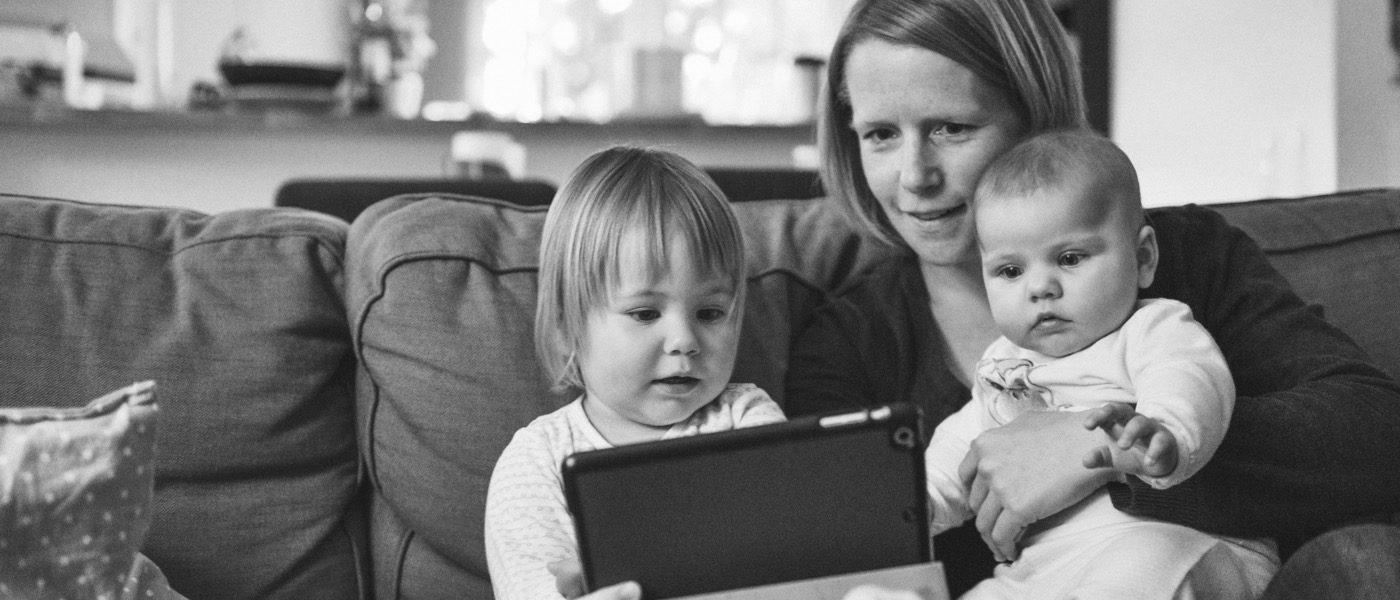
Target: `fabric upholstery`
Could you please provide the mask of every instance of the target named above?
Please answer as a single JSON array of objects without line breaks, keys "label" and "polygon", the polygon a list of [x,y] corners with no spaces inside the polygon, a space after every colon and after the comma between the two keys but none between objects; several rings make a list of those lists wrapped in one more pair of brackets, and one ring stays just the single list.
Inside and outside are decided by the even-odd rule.
[{"label": "fabric upholstery", "polygon": [[[490,598],[480,531],[486,487],[497,456],[517,427],[569,400],[549,393],[533,354],[532,335],[537,243],[545,211],[476,198],[426,195],[397,197],[372,206],[349,228],[341,221],[291,209],[254,209],[207,215],[177,209],[110,206],[0,194],[0,302],[7,314],[0,327],[0,409],[82,409],[86,400],[141,379],[156,380],[161,395],[150,531],[141,547],[177,591],[191,598],[368,598],[370,558],[376,599]],[[1400,269],[1400,190],[1372,190],[1300,199],[1279,199],[1210,207],[1254,236],[1285,276],[1393,373],[1400,373],[1400,314],[1388,299]],[[781,402],[788,345],[826,295],[895,251],[856,233],[829,201],[771,200],[735,204],[748,243],[749,301],[734,380],[757,383]],[[373,487],[369,503],[359,493],[357,450]]]},{"label": "fabric upholstery", "polygon": [[[482,540],[485,489],[497,457],[515,431],[535,417],[558,408],[572,398],[550,393],[534,353],[532,338],[539,236],[546,209],[457,196],[404,196],[374,205],[353,224],[347,246],[351,270],[347,292],[360,374],[358,385],[361,444],[375,489],[374,554],[377,598],[489,597],[490,590]],[[855,234],[843,219],[818,202],[776,200],[735,204],[748,246],[749,298],[734,381],[757,383],[780,401],[790,334],[824,298],[826,291],[892,251]],[[816,246],[832,249],[819,254],[804,250]]]},{"label": "fabric upholstery", "polygon": [[1285,275],[1303,299],[1321,306],[1327,319],[1350,335],[1389,375],[1400,378],[1400,314],[1392,297],[1400,285],[1400,189],[1374,189],[1310,197],[1274,199],[1208,206],[1255,238],[1276,268]]},{"label": "fabric upholstery", "polygon": [[132,381],[154,379],[162,392],[152,524],[142,551],[163,570],[175,590],[194,599],[356,599],[362,584],[363,527],[341,522],[356,496],[358,467],[353,431],[353,361],[343,307],[345,223],[303,211],[252,209],[209,215],[177,209],[116,206],[0,195],[0,302],[7,314],[0,324],[0,407],[71,407]]}]

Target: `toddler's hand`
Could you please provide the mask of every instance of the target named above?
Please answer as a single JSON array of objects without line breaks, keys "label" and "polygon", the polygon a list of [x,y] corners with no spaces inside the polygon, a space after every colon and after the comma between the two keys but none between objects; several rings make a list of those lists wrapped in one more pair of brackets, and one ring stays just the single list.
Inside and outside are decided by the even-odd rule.
[{"label": "toddler's hand", "polygon": [[567,559],[548,564],[547,569],[555,577],[557,590],[566,598],[576,598],[583,595],[585,589],[580,562],[576,559]]},{"label": "toddler's hand", "polygon": [[1088,412],[1083,423],[1086,429],[1100,429],[1116,442],[1112,445],[1101,446],[1084,455],[1083,463],[1086,468],[1111,468],[1120,472],[1146,477],[1162,477],[1174,471],[1178,462],[1178,450],[1175,436],[1157,420],[1137,413],[1133,405],[1120,402],[1110,402]]},{"label": "toddler's hand", "polygon": [[922,600],[921,596],[914,592],[905,590],[893,590],[870,584],[864,584],[851,589],[843,596],[842,600]]},{"label": "toddler's hand", "polygon": [[547,565],[549,572],[555,576],[557,590],[566,598],[581,600],[641,600],[641,593],[640,586],[633,582],[626,582],[600,589],[583,596],[585,587],[583,582],[581,565],[577,559],[566,559]]}]

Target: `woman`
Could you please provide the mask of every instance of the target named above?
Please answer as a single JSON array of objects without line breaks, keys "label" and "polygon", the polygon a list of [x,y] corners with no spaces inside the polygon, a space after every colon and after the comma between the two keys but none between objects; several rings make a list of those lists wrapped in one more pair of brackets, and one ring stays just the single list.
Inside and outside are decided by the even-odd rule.
[{"label": "woman", "polygon": [[[967,207],[974,184],[991,160],[1026,136],[1049,129],[1084,126],[1084,101],[1077,67],[1064,32],[1043,0],[862,0],[852,9],[831,54],[819,126],[825,188],[876,235],[910,251],[908,259],[883,266],[826,308],[794,344],[786,396],[789,415],[899,401],[921,405],[930,430],[967,400],[974,361],[996,336],[983,290]],[[1217,340],[1230,365],[1240,394],[1227,438],[1213,460],[1194,479],[1166,491],[1152,490],[1139,482],[1111,483],[1111,474],[1082,468],[1079,457],[1102,441],[1070,413],[1032,413],[979,437],[962,470],[972,481],[976,529],[938,536],[934,544],[955,595],[991,573],[990,544],[1015,557],[1017,540],[1027,528],[1108,484],[1118,509],[1224,535],[1277,538],[1284,550],[1342,522],[1400,508],[1400,462],[1392,448],[1400,432],[1400,387],[1367,361],[1356,345],[1303,304],[1245,235],[1203,209],[1174,209],[1154,214],[1161,252],[1157,282],[1144,294],[1183,300]],[[590,600],[637,597],[611,587],[589,596]]]},{"label": "woman", "polygon": [[[789,415],[903,400],[921,405],[931,427],[967,401],[974,361],[996,336],[983,290],[968,208],[973,187],[988,162],[1026,136],[1049,129],[1084,126],[1085,110],[1075,59],[1051,10],[1040,0],[867,0],[854,6],[832,51],[820,128],[824,183],[875,235],[911,251],[907,261],[885,265],[827,308],[794,344],[787,391]],[[1144,295],[1185,301],[1221,345],[1241,395],[1226,440],[1212,462],[1195,478],[1169,491],[1154,490],[1134,479],[1109,486],[1118,509],[1226,535],[1277,538],[1285,549],[1344,521],[1400,508],[1400,465],[1391,449],[1400,430],[1400,387],[1364,359],[1356,345],[1303,304],[1248,237],[1203,209],[1175,209],[1154,215],[1162,253],[1157,282]],[[1101,441],[1071,413],[1035,413],[980,437],[962,471],[971,479],[980,536],[1011,558],[1025,529],[1111,482],[1109,472],[1084,470],[1077,459]],[[990,574],[982,545],[941,537],[934,542],[955,591]]]}]

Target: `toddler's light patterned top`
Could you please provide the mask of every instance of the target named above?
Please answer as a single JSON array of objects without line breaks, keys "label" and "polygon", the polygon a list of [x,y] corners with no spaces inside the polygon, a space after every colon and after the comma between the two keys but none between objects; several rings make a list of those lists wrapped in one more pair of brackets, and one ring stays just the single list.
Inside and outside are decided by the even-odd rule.
[{"label": "toddler's light patterned top", "polygon": [[[567,456],[578,452],[612,447],[588,420],[580,398],[556,411],[538,418],[517,432],[495,465],[489,488],[486,507],[485,538],[489,569],[497,600],[543,600],[561,598],[553,575],[548,570],[548,564],[578,557],[575,533],[563,493],[560,465]],[[762,390],[751,384],[730,384],[719,397],[686,420],[672,426],[662,438],[667,439],[785,421],[781,408]]]}]

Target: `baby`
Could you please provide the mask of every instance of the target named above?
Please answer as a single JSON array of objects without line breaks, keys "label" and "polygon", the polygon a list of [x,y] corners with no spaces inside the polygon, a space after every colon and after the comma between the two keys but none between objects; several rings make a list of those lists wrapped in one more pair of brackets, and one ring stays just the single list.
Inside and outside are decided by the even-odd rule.
[{"label": "baby", "polygon": [[729,384],[736,356],[745,295],[743,242],[737,221],[724,195],[703,171],[672,152],[632,147],[616,147],[596,153],[583,162],[557,194],[546,217],[541,245],[536,330],[537,353],[556,388],[579,391],[578,399],[520,429],[497,461],[488,490],[485,535],[489,568],[497,600],[557,598],[582,594],[574,529],[563,494],[560,465],[570,453],[784,421],[782,410],[765,392],[750,384]]},{"label": "baby", "polygon": [[[1110,441],[1084,458],[1086,468],[1111,468],[1164,489],[1191,477],[1210,459],[1225,434],[1236,394],[1231,375],[1215,343],[1184,303],[1166,299],[1139,300],[1139,290],[1151,285],[1159,258],[1154,230],[1144,219],[1134,166],[1113,143],[1088,131],[1056,131],[1027,139],[994,162],[980,179],[973,205],[984,282],[991,310],[1002,336],[988,347],[978,364],[972,401],[937,427],[927,453],[928,483],[934,508],[933,531],[944,531],[972,517],[968,485],[959,475],[959,465],[977,435],[1030,411],[1085,411],[1085,427],[1105,431]],[[1172,597],[1177,592],[1208,597],[1248,598],[1258,595],[1278,564],[1272,542],[1223,539],[1177,525],[1136,518],[1115,509],[1103,489],[1081,502],[1033,526],[1021,541],[1021,555],[969,592],[965,598]]]}]

